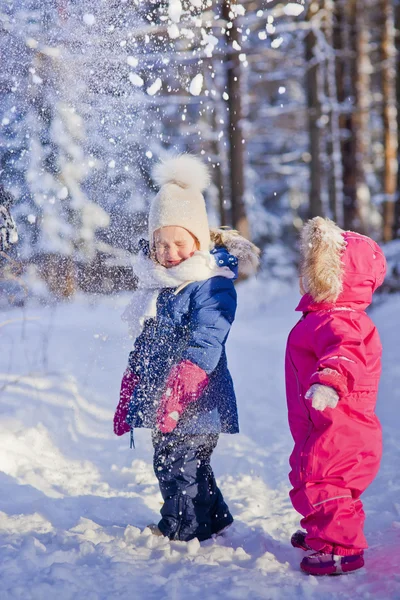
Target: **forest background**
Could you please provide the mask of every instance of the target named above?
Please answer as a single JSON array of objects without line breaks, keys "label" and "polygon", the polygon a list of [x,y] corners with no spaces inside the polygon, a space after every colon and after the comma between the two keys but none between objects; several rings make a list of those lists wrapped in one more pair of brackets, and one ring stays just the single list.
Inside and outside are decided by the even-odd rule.
[{"label": "forest background", "polygon": [[[16,198],[12,210],[21,239],[2,265],[4,279],[23,282],[24,292],[40,288],[42,280],[54,295],[68,298],[78,290],[106,293],[134,287],[130,262],[146,229],[146,213],[155,189],[150,173],[155,163],[174,153],[189,152],[202,156],[212,172],[214,181],[206,197],[212,223],[236,228],[263,248],[263,274],[285,279],[293,278],[296,265],[296,234],[306,219],[316,215],[331,217],[342,227],[359,231],[386,243],[400,236],[400,180],[398,170],[400,79],[397,61],[400,43],[400,3],[396,0],[294,0],[301,10],[291,10],[287,0],[214,1],[210,0],[112,0],[93,2],[86,0],[6,0],[0,11],[0,184]],[[398,272],[392,267],[392,286]],[[22,292],[12,292],[17,301]]]}]

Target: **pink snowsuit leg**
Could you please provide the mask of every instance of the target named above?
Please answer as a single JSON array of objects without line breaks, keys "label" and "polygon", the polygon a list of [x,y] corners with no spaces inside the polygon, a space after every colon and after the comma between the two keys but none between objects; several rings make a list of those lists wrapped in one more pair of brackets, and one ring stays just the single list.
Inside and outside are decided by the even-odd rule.
[{"label": "pink snowsuit leg", "polygon": [[[292,470],[289,477],[293,487],[290,493],[293,506],[304,517],[301,522],[302,527],[307,531],[306,542],[311,548],[317,551],[321,550],[344,556],[358,553],[368,547],[363,531],[365,516],[360,496],[375,478],[379,468],[382,448],[381,429],[379,422],[371,407],[375,400],[375,394],[362,392],[344,397],[335,409],[326,408],[323,412],[309,408],[311,429],[306,437],[301,429],[295,430],[296,437],[295,446],[290,459]],[[297,401],[297,407],[301,406],[301,402]]]},{"label": "pink snowsuit leg", "polygon": [[[292,490],[290,495],[294,508],[304,516],[300,523],[303,528],[307,531],[306,542],[310,547],[319,552],[319,550],[344,556],[358,553],[368,547],[363,531],[365,517],[361,501],[352,497],[350,490],[327,484],[312,483],[297,490]],[[322,493],[330,496],[325,500],[318,500]]]},{"label": "pink snowsuit leg", "polygon": [[292,470],[289,477],[293,487],[290,495],[294,508],[305,517],[301,521],[302,526],[307,532],[306,543],[313,549],[317,551],[321,550],[344,556],[358,553],[368,547],[363,531],[365,516],[360,497],[374,479],[379,469],[382,450],[381,427],[377,418],[372,409],[375,402],[375,393],[354,393],[342,399],[335,409],[326,408],[323,412],[315,410],[309,404],[310,428],[306,437],[300,428],[290,460]]}]

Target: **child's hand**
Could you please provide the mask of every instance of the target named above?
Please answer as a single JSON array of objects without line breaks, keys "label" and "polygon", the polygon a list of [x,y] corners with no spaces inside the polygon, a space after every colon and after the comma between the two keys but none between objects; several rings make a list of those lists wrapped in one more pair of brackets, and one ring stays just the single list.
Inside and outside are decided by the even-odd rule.
[{"label": "child's hand", "polygon": [[195,364],[187,360],[183,360],[172,368],[166,383],[166,389],[160,401],[159,407],[157,411],[157,427],[163,433],[171,433],[175,428],[180,416],[185,409],[191,402],[195,401],[200,397],[208,383],[208,376],[205,371]]},{"label": "child's hand", "polygon": [[317,410],[322,411],[327,407],[334,408],[338,405],[339,398],[338,394],[334,388],[320,384],[313,384],[306,393],[305,398],[312,401],[312,407]]},{"label": "child's hand", "polygon": [[131,370],[128,366],[122,378],[120,392],[120,399],[114,415],[114,433],[119,436],[130,431],[130,427],[125,420],[128,413],[129,405],[134,389],[140,379]]}]

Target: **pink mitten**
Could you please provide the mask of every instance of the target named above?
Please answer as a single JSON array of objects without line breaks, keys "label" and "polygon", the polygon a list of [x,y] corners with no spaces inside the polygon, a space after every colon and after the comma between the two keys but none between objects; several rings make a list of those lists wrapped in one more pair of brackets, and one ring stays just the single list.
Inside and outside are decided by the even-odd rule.
[{"label": "pink mitten", "polygon": [[198,399],[206,388],[209,379],[207,373],[197,365],[187,360],[183,360],[172,368],[168,377],[165,391],[160,401],[159,407],[157,411],[157,425],[159,430],[163,433],[170,433],[175,429],[178,419],[187,406]]},{"label": "pink mitten", "polygon": [[125,422],[128,412],[129,405],[133,391],[139,381],[138,376],[133,373],[129,367],[127,367],[122,378],[120,392],[120,399],[114,415],[114,433],[119,436],[130,431],[130,426]]}]

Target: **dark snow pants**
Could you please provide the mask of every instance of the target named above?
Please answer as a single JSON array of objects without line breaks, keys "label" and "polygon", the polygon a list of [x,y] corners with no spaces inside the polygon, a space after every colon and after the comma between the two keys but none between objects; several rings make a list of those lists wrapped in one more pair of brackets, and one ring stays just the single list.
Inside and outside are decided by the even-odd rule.
[{"label": "dark snow pants", "polygon": [[218,435],[190,435],[180,436],[174,433],[164,434],[157,432],[152,435],[154,450],[154,470],[157,477],[164,502],[160,512],[162,517],[157,526],[165,536],[175,540],[187,541],[196,537],[201,541],[209,538],[234,521],[218,487],[210,463],[210,457],[218,442]]}]

